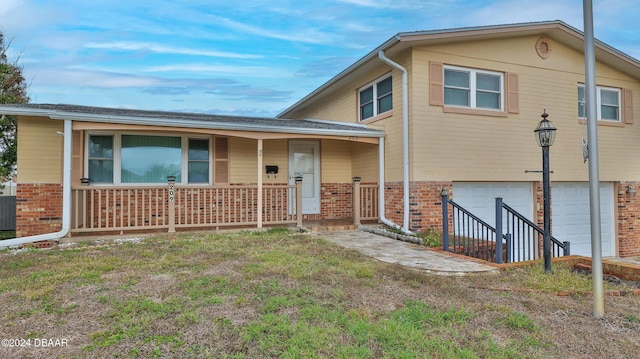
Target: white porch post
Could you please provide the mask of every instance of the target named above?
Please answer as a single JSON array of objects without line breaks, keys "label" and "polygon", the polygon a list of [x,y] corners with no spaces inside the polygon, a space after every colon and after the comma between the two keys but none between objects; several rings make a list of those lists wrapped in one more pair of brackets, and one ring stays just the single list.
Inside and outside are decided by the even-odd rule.
[{"label": "white porch post", "polygon": [[257,192],[258,190],[257,197],[257,228],[262,228],[262,224],[263,218],[262,219],[263,207],[263,174],[262,170],[263,164],[263,140],[258,138],[257,146],[258,158],[257,162],[258,172],[258,187]]}]

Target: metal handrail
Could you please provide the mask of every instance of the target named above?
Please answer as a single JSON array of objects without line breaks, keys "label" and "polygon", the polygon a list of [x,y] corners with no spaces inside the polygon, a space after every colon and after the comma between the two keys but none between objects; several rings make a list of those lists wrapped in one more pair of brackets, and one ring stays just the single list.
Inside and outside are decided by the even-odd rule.
[{"label": "metal handrail", "polygon": [[[529,220],[514,209],[503,202],[503,208],[507,210],[510,213],[517,217],[517,218],[531,227],[540,234],[543,235],[544,231],[531,221]],[[567,242],[561,242],[557,239],[555,237],[551,236],[551,241],[555,244],[563,249],[566,249],[565,246]]]},{"label": "metal handrail", "polygon": [[[443,220],[443,249],[497,263],[536,259],[541,257],[540,240],[544,232],[537,225],[503,202],[501,198],[496,198],[496,227],[492,226],[458,204],[448,198],[448,194],[442,194]],[[553,257],[565,256],[570,254],[570,242],[560,242],[556,237],[551,237]],[[507,212],[507,233],[503,233],[503,209]],[[448,212],[449,203],[452,207],[453,211],[450,219]],[[450,224],[453,230],[451,245],[449,231]]]},{"label": "metal handrail", "polygon": [[[495,228],[484,221],[453,201],[449,199],[445,202],[451,204],[454,210],[452,216],[454,229],[453,234],[452,248],[453,252],[488,261],[495,262],[501,247],[503,241],[497,241]],[[503,235],[502,240],[507,239]],[[449,251],[449,248],[444,249]]]}]

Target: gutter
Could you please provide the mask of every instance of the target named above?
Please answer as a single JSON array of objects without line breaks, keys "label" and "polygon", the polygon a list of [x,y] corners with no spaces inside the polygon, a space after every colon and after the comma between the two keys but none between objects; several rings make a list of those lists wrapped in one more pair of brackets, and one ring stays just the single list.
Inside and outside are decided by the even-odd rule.
[{"label": "gutter", "polygon": [[[404,67],[393,61],[385,56],[384,51],[380,50],[378,53],[380,60],[402,72],[402,114],[403,152],[403,202],[404,206],[403,213],[403,224],[400,230],[406,234],[414,234],[409,229],[409,138],[408,115],[408,71]],[[382,137],[380,140],[381,145],[380,162],[380,207],[380,218],[382,223],[386,224],[398,229],[399,226],[393,223],[384,217],[384,183],[384,140]]]},{"label": "gutter", "polygon": [[0,241],[0,249],[30,243],[49,240],[58,241],[69,233],[70,229],[71,215],[71,168],[72,146],[72,120],[64,120],[64,138],[63,147],[64,151],[63,166],[63,191],[62,224],[61,230],[57,232],[18,238],[9,239]]}]

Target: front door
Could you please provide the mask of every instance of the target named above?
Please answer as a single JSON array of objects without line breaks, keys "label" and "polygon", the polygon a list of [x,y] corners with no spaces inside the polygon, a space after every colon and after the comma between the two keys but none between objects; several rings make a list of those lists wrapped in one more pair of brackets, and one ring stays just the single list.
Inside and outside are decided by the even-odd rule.
[{"label": "front door", "polygon": [[289,141],[289,184],[295,184],[295,177],[301,176],[303,178],[302,185],[302,214],[320,214],[320,166],[319,141]]}]

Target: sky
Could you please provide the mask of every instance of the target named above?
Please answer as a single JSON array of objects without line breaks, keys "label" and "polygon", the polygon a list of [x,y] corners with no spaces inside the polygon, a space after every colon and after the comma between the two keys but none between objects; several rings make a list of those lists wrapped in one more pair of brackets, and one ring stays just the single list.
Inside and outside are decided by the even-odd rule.
[{"label": "sky", "polygon": [[[560,20],[583,31],[583,0],[245,0],[239,1],[201,0],[3,0],[0,6],[0,30],[10,42],[9,56],[23,66],[23,73],[29,85],[29,93],[32,103],[57,103],[151,110],[191,112],[229,115],[273,117],[302,98],[390,38],[401,32],[553,20]],[[594,28],[596,38],[635,58],[640,58],[640,0],[593,0]]]}]

